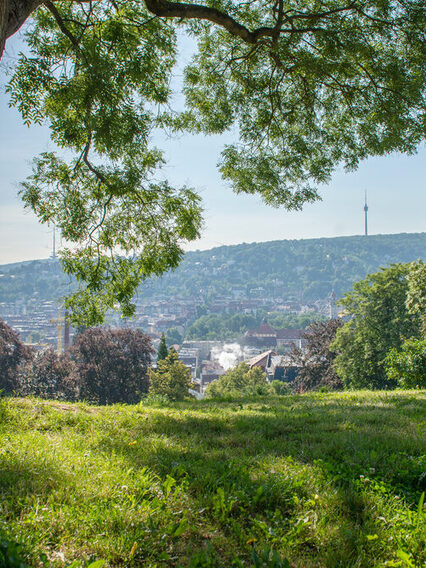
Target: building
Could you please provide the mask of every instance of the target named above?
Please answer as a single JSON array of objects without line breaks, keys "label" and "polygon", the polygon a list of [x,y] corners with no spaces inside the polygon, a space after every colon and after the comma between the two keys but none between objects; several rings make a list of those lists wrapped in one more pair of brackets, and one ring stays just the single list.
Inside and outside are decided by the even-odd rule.
[{"label": "building", "polygon": [[267,351],[262,353],[250,359],[248,362],[250,369],[254,367],[261,367],[262,371],[267,372],[267,369],[271,367],[272,358],[278,356],[277,353],[272,350]]},{"label": "building", "polygon": [[197,369],[199,365],[200,355],[199,349],[193,348],[184,347],[179,351],[178,356],[179,360],[187,367],[190,369],[192,378],[194,380],[197,374]]},{"label": "building", "polygon": [[293,346],[302,348],[304,344],[303,335],[306,330],[298,329],[275,329],[266,322],[265,321],[256,329],[248,330],[244,337],[244,342],[248,345],[255,347],[263,347],[272,349],[276,348],[280,348],[280,351],[289,352]]},{"label": "building", "polygon": [[276,380],[287,382],[292,382],[297,375],[298,371],[298,367],[294,363],[288,356],[277,355],[277,353],[272,350],[268,350],[254,357],[248,361],[249,368],[260,367],[264,373],[265,372],[269,381]]}]

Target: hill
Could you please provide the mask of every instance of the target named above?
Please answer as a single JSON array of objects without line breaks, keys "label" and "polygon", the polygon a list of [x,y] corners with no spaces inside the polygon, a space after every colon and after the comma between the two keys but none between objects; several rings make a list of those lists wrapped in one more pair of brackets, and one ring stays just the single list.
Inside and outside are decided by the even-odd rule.
[{"label": "hill", "polygon": [[[199,297],[207,303],[223,296],[246,297],[293,298],[300,301],[310,301],[325,298],[332,290],[339,297],[352,287],[353,283],[384,266],[398,262],[408,262],[419,258],[426,259],[426,233],[410,234],[381,235],[280,241],[224,246],[205,251],[187,252],[180,266],[162,277],[146,281],[140,289],[140,296],[145,299],[153,297]],[[73,284],[61,271],[59,263],[51,260],[40,260],[0,266],[0,302],[27,301],[32,298],[43,300],[53,300],[65,294],[73,288]]]},{"label": "hill", "polygon": [[233,292],[249,296],[282,297],[306,301],[324,298],[333,290],[338,297],[351,288],[353,283],[384,266],[399,262],[408,262],[419,258],[426,259],[426,233],[412,234],[384,235],[295,240],[287,240],[219,247],[212,250],[188,253],[178,269],[165,275],[162,279],[145,283],[143,294],[164,294],[168,296],[186,293],[189,297],[199,293],[210,299]]},{"label": "hill", "polygon": [[0,399],[0,553],[12,548],[12,541],[21,543],[20,554],[30,566],[85,566],[97,560],[96,566],[193,567],[314,568],[408,566],[421,568],[426,560],[424,512],[420,496],[425,487],[425,434],[426,391],[319,394],[222,402],[209,401],[177,403],[162,407],[149,405],[97,407],[27,399]]}]

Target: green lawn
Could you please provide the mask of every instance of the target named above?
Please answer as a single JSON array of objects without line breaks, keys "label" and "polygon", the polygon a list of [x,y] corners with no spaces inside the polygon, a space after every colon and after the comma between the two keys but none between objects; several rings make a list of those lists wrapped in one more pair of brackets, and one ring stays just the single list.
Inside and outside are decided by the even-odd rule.
[{"label": "green lawn", "polygon": [[29,399],[0,399],[0,534],[9,541],[20,542],[22,556],[30,566],[87,566],[97,560],[105,560],[103,566],[277,567],[420,567],[426,565],[425,513],[421,498],[426,484],[426,391],[400,391],[309,395],[226,402],[207,401],[170,404],[166,406],[125,406],[95,407]]}]

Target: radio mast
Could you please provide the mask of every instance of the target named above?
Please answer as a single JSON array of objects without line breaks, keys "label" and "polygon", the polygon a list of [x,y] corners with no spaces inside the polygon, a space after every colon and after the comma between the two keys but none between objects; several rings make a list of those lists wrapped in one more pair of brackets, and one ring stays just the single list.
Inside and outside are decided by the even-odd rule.
[{"label": "radio mast", "polygon": [[56,228],[55,224],[53,224],[52,239],[52,255],[51,257],[54,261],[56,258]]},{"label": "radio mast", "polygon": [[367,195],[367,190],[365,190],[365,197],[364,212],[364,216],[365,232],[365,236],[368,236],[368,227],[367,218],[368,214]]}]

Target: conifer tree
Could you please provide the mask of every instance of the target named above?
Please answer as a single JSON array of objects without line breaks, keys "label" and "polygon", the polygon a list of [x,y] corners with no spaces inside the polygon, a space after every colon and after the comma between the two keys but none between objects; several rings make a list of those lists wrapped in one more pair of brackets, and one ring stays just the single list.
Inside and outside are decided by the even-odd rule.
[{"label": "conifer tree", "polygon": [[157,356],[157,361],[163,360],[167,358],[168,354],[168,350],[164,333],[163,333],[161,337],[158,349]]},{"label": "conifer tree", "polygon": [[183,400],[188,394],[188,390],[192,384],[190,371],[182,362],[178,360],[178,355],[175,350],[171,349],[169,353],[163,360],[159,360],[157,370],[150,369],[148,373],[149,374],[150,384],[149,392],[150,394],[163,396],[171,401]]}]

